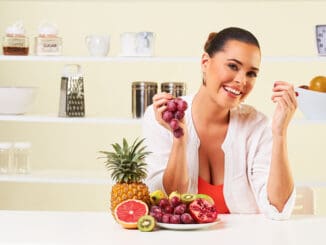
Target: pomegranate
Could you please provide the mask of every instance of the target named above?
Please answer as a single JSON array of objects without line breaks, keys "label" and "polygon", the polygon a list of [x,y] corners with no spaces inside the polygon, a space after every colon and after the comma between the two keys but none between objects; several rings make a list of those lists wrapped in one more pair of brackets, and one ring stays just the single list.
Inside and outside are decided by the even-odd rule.
[{"label": "pomegranate", "polygon": [[216,208],[214,204],[212,204],[206,200],[201,198],[198,198],[189,204],[189,211],[194,220],[198,223],[210,223],[216,221],[217,219],[218,214]]}]

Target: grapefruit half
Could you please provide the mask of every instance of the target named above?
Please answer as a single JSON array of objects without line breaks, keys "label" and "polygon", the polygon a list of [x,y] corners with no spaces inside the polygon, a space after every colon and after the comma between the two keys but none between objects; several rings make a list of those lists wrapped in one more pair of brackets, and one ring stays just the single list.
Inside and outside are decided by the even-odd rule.
[{"label": "grapefruit half", "polygon": [[144,215],[148,214],[148,207],[146,203],[140,200],[133,199],[129,199],[124,201],[117,205],[114,211],[114,214],[117,221],[120,224],[125,228],[130,229],[136,229],[137,225],[138,219]]}]

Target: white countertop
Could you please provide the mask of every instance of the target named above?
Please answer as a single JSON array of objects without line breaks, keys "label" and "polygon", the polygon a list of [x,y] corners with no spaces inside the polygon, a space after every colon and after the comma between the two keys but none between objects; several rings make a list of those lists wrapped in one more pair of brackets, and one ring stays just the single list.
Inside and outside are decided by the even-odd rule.
[{"label": "white countertop", "polygon": [[122,244],[161,245],[185,243],[194,244],[210,244],[223,245],[221,244],[258,245],[309,245],[326,244],[326,216],[293,216],[290,220],[284,221],[277,221],[269,220],[261,215],[220,215],[221,222],[207,229],[187,231],[181,231],[158,229],[152,232],[141,232],[137,230],[130,230],[124,229],[118,224],[114,220],[109,212],[76,212],[20,211],[0,211],[0,244],[90,244],[95,245],[97,244],[116,245]]}]

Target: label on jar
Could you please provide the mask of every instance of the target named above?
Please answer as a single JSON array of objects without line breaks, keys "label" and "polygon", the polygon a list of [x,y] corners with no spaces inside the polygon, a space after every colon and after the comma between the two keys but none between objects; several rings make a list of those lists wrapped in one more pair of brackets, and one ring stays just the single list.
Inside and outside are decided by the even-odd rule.
[{"label": "label on jar", "polygon": [[11,38],[7,40],[7,45],[3,45],[5,46],[12,47],[20,47],[18,48],[26,47],[26,42],[25,38],[19,38],[11,37]]},{"label": "label on jar", "polygon": [[61,39],[59,38],[36,38],[36,54],[39,55],[60,55],[61,53],[62,44],[61,43]]}]

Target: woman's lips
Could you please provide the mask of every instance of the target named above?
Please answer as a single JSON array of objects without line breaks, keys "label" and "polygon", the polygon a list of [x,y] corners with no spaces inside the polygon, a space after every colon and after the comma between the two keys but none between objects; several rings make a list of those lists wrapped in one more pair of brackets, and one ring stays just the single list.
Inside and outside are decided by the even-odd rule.
[{"label": "woman's lips", "polygon": [[239,96],[243,93],[241,91],[233,87],[225,86],[223,86],[223,89],[227,92],[233,95],[234,96]]}]

